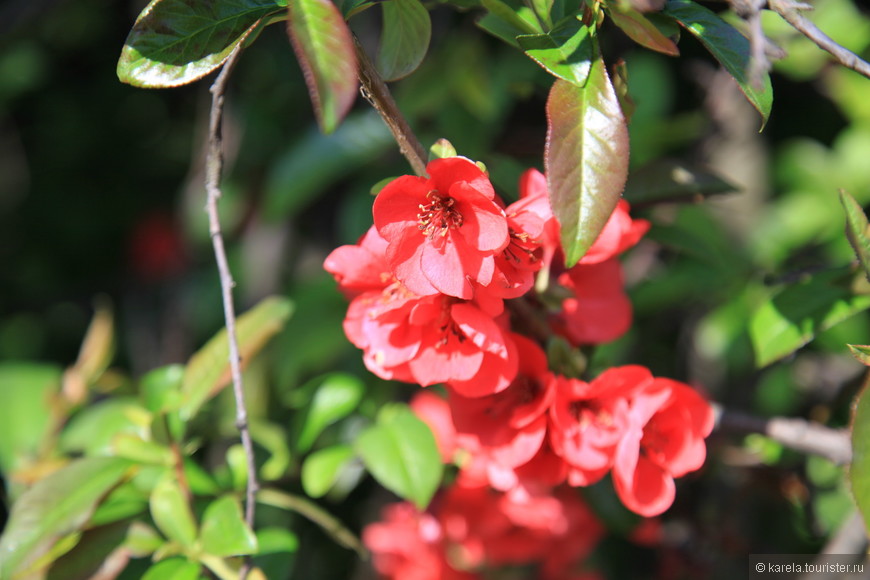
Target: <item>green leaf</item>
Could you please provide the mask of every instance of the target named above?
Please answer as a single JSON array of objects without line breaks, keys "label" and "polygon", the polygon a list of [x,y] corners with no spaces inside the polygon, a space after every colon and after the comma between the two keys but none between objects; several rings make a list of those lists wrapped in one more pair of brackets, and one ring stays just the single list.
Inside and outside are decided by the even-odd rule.
[{"label": "green leaf", "polygon": [[257,529],[258,552],[254,559],[254,564],[262,570],[265,577],[273,579],[290,578],[295,554],[299,546],[299,540],[291,531],[277,527],[266,527]]},{"label": "green leaf", "polygon": [[772,107],[773,95],[769,74],[762,74],[762,87],[753,86],[747,74],[750,61],[750,47],[748,39],[736,29],[709,10],[689,0],[668,0],[662,13],[675,19],[698,39],[735,79],[744,94],[752,105],[758,110],[762,117],[762,129],[766,123]]},{"label": "green leaf", "polygon": [[538,34],[544,32],[531,9],[523,4],[519,4],[515,6],[511,3],[500,0],[482,0],[481,4],[489,12],[482,18],[478,19],[477,26],[495,36],[512,45],[519,47],[515,37],[524,34]]},{"label": "green leaf", "polygon": [[236,46],[248,39],[258,28],[265,17],[279,12],[283,5],[273,0],[221,0],[210,2],[192,2],[185,0],[152,0],[138,17],[124,45],[117,68],[118,77],[123,82],[143,88],[168,88],[182,85],[198,80],[221,66]]},{"label": "green leaf", "polygon": [[46,576],[46,580],[90,580],[97,577],[97,573],[111,554],[125,542],[130,523],[125,521],[97,527],[84,532],[75,547],[55,561],[50,567]]},{"label": "green leaf", "polygon": [[856,255],[864,271],[866,277],[870,280],[870,239],[868,239],[868,229],[870,225],[862,207],[858,203],[850,194],[841,189],[839,193],[840,200],[846,212],[846,223],[845,230],[846,236]]},{"label": "green leaf", "polygon": [[203,550],[208,554],[223,557],[252,554],[257,552],[257,538],[244,520],[242,509],[237,499],[232,496],[224,496],[210,503],[203,514],[201,536]]},{"label": "green leaf", "polygon": [[551,204],[554,214],[561,226],[561,240],[568,268],[576,264],[597,238],[616,206],[625,184],[628,170],[629,142],[625,119],[617,97],[605,69],[603,61],[599,57],[592,65],[588,81],[584,87],[580,88],[562,80],[557,80],[551,90],[547,104],[548,129],[545,156],[545,164]]},{"label": "green leaf", "polygon": [[[454,146],[446,139],[440,138],[430,147],[429,154],[429,161],[435,159],[439,159],[457,156],[457,152]],[[377,190],[380,191],[382,187]]]},{"label": "green leaf", "polygon": [[152,517],[159,530],[169,539],[176,542],[186,549],[192,549],[197,536],[197,525],[189,504],[174,475],[167,471],[157,484],[151,494],[149,504]]},{"label": "green leaf", "polygon": [[148,413],[134,400],[123,396],[102,401],[86,408],[74,416],[60,436],[58,446],[64,453],[84,453],[88,455],[111,455],[113,439],[120,434],[144,434],[146,426],[136,422],[137,416],[144,418]]},{"label": "green leaf", "polygon": [[394,404],[384,407],[380,412],[376,423],[361,433],[355,442],[355,447],[367,468],[379,483],[402,498],[412,501],[420,510],[425,509],[438,487],[443,473],[443,465],[432,431],[406,405]]},{"label": "green leaf", "polygon": [[323,378],[321,383],[317,388],[303,418],[300,423],[302,427],[297,440],[297,448],[301,453],[309,450],[316,439],[326,427],[345,417],[355,409],[361,399],[365,389],[363,383],[355,376],[343,373],[332,373]]},{"label": "green leaf", "polygon": [[516,40],[527,55],[554,76],[569,82],[578,87],[584,87],[589,75],[595,50],[594,42],[589,33],[589,29],[578,21],[573,18],[564,26],[547,33],[517,36]]},{"label": "green leaf", "polygon": [[50,408],[50,401],[59,391],[61,383],[61,370],[53,366],[24,363],[2,363],[0,367],[0,471],[7,475],[19,467],[36,459],[43,440],[51,431],[52,424]]},{"label": "green leaf", "polygon": [[431,22],[428,10],[417,0],[388,0],[382,3],[383,11],[383,28],[380,47],[377,58],[377,69],[386,81],[396,80],[404,77],[416,70],[425,56],[428,49],[431,36]]},{"label": "green leaf", "polygon": [[816,334],[833,326],[849,317],[870,307],[870,295],[855,294],[850,287],[852,275],[845,275],[841,270],[812,276],[786,288],[759,306],[750,320],[749,330],[758,368],[763,367],[790,354],[812,340]]},{"label": "green leaf", "polygon": [[142,577],[142,580],[198,580],[200,576],[201,567],[199,563],[193,562],[181,557],[173,557],[156,563],[150,567]]},{"label": "green leaf", "polygon": [[[230,382],[229,344],[225,327],[201,349],[191,357],[187,364],[182,385],[182,404],[180,410],[182,419],[187,420],[194,416],[205,401],[212,397]],[[263,300],[256,306],[238,318],[236,322],[236,333],[242,365],[247,364],[284,325],[292,312],[292,304],[288,299],[281,297],[270,297]]]},{"label": "green leaf", "polygon": [[348,445],[336,445],[318,450],[307,457],[302,465],[301,478],[302,485],[307,495],[313,498],[319,498],[326,494],[335,482],[343,466],[354,457],[354,450]]},{"label": "green leaf", "polygon": [[666,202],[693,202],[710,195],[737,191],[738,188],[723,179],[706,167],[680,160],[660,159],[629,173],[623,197],[633,205]]},{"label": "green leaf", "polygon": [[849,469],[849,477],[852,493],[859,510],[863,517],[865,526],[870,526],[870,396],[868,396],[868,387],[865,386],[856,398],[850,426],[852,447],[852,462]]},{"label": "green leaf", "polygon": [[859,361],[866,366],[870,366],[870,345],[853,345],[849,344],[848,346],[850,350],[852,355]]},{"label": "green leaf", "polygon": [[11,577],[48,550],[56,538],[81,529],[88,521],[100,499],[125,476],[130,466],[129,462],[123,459],[107,457],[95,457],[76,460],[35,483],[12,506],[8,521],[0,541],[0,561],[3,565],[4,578]]},{"label": "green leaf", "polygon": [[328,186],[352,172],[367,165],[395,145],[390,131],[375,111],[351,115],[332,135],[325,135],[314,130],[304,135],[290,148],[280,156],[266,182],[263,214],[270,220],[283,220],[303,209]]},{"label": "green leaf", "polygon": [[608,10],[608,14],[615,25],[621,29],[627,36],[642,46],[655,51],[672,56],[679,56],[679,51],[673,40],[660,31],[658,27],[644,14],[629,7],[621,7],[617,6]]},{"label": "green leaf", "polygon": [[356,55],[352,36],[340,11],[330,0],[293,0],[288,3],[288,30],[293,47],[303,72],[318,122],[323,132],[330,133],[335,130],[354,102],[358,88]]},{"label": "green leaf", "polygon": [[291,456],[285,429],[277,425],[263,421],[252,421],[249,426],[253,440],[271,454],[261,467],[260,475],[263,480],[270,481],[279,479],[285,475],[290,466]]},{"label": "green leaf", "polygon": [[140,379],[140,392],[145,406],[150,412],[157,413],[178,408],[179,402],[178,398],[185,372],[184,365],[176,364],[162,367],[149,372]]}]

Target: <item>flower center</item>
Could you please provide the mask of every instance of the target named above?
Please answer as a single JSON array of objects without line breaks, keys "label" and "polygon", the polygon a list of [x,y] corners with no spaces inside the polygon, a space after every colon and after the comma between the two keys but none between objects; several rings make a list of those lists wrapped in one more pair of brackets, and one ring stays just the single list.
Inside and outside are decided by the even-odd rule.
[{"label": "flower center", "polygon": [[439,235],[444,238],[449,230],[460,227],[463,222],[463,217],[455,207],[455,201],[452,197],[441,197],[436,190],[431,190],[426,197],[429,203],[419,204],[418,227],[424,235],[432,239]]}]

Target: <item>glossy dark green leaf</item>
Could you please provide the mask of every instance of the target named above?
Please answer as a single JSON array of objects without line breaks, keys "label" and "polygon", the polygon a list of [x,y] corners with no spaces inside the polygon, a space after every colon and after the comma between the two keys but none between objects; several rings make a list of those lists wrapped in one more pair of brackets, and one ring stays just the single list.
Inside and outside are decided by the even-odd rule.
[{"label": "glossy dark green leaf", "polygon": [[510,44],[519,46],[515,37],[524,34],[540,34],[544,32],[531,9],[523,3],[500,0],[482,0],[481,4],[487,10],[487,14],[482,18],[478,20],[477,25],[488,32]]},{"label": "glossy dark green leaf", "polygon": [[[202,404],[230,382],[229,345],[225,327],[188,361],[182,385],[182,402],[180,410],[183,420],[189,420],[198,411]],[[242,364],[246,364],[277,333],[281,330],[292,312],[292,303],[285,298],[276,296],[264,299],[256,306],[239,317],[236,322],[236,332]]]},{"label": "glossy dark green leaf", "polygon": [[578,21],[572,19],[564,26],[546,33],[516,36],[517,41],[526,54],[551,74],[573,84],[578,87],[583,87],[586,83],[592,64],[595,49],[593,40],[590,36],[589,29]]},{"label": "glossy dark green leaf", "polygon": [[176,542],[186,549],[192,548],[197,537],[197,524],[190,506],[185,495],[174,476],[171,472],[167,472],[156,485],[151,494],[149,504],[151,515],[159,530],[169,539]]},{"label": "glossy dark green leaf", "polygon": [[344,465],[354,457],[354,450],[348,445],[336,445],[317,450],[308,456],[302,465],[301,478],[301,483],[307,495],[313,498],[318,498],[323,496],[331,489]]},{"label": "glossy dark green leaf", "polygon": [[99,500],[125,476],[131,465],[127,460],[110,457],[95,457],[75,460],[59,470],[38,481],[22,495],[12,506],[8,521],[0,541],[0,561],[3,565],[4,578],[13,576],[49,549],[56,538],[80,529],[87,523]]},{"label": "glossy dark green leaf", "polygon": [[52,425],[50,406],[51,398],[59,391],[61,383],[61,370],[55,366],[24,363],[7,363],[0,364],[0,469],[4,474],[8,474],[19,466],[36,459],[43,439],[49,434]]},{"label": "glossy dark green leaf", "polygon": [[236,46],[243,42],[256,31],[266,17],[281,12],[282,4],[273,0],[218,0],[211,2],[192,2],[184,0],[153,0],[140,14],[126,40],[117,68],[118,77],[123,82],[146,88],[167,88],[186,84],[199,79],[221,66]]},{"label": "glossy dark green leaf", "polygon": [[803,280],[787,287],[764,302],[757,309],[750,320],[749,331],[758,367],[763,367],[790,354],[812,340],[816,334],[833,326],[849,317],[870,307],[870,295],[856,294],[851,290],[853,275],[842,271],[834,271],[807,277]]},{"label": "glossy dark green leaf", "polygon": [[341,13],[331,0],[294,0],[288,3],[288,31],[298,61],[301,66],[318,122],[323,132],[330,133],[335,130],[354,102],[358,90],[357,63],[353,39]]},{"label": "glossy dark green leaf", "polygon": [[421,63],[427,52],[431,36],[431,22],[428,10],[417,0],[388,0],[382,3],[383,13],[383,28],[380,47],[376,63],[378,70],[384,79],[388,81],[399,79],[413,72]]},{"label": "glossy dark green leaf", "polygon": [[348,415],[357,407],[365,391],[364,384],[355,376],[343,373],[334,373],[323,377],[321,384],[316,388],[310,404],[301,420],[301,430],[297,440],[297,449],[302,452],[309,450],[316,439],[325,428]]},{"label": "glossy dark green leaf", "polygon": [[376,2],[373,0],[338,0],[336,3],[340,9],[345,19],[348,20],[353,16],[372,6],[374,6]]},{"label": "glossy dark green leaf", "polygon": [[545,156],[545,164],[551,204],[554,214],[561,226],[561,241],[568,267],[573,266],[582,257],[598,236],[616,206],[625,184],[628,170],[629,143],[626,123],[619,102],[601,59],[597,59],[592,65],[587,83],[582,88],[558,79],[552,87],[547,104],[548,129]]},{"label": "glossy dark green leaf", "polygon": [[845,230],[846,236],[862,267],[866,276],[870,281],[870,238],[868,238],[868,229],[870,225],[862,207],[858,203],[850,194],[841,189],[839,193],[840,200],[846,212],[846,223]]},{"label": "glossy dark green leaf", "polygon": [[750,60],[750,48],[748,39],[732,26],[708,9],[690,0],[668,0],[663,13],[675,19],[698,39],[735,79],[750,103],[758,110],[762,117],[762,128],[766,123],[772,107],[773,95],[769,74],[762,74],[762,87],[754,87],[748,76]]},{"label": "glossy dark green leaf", "polygon": [[852,462],[849,469],[849,479],[853,496],[864,520],[865,526],[870,526],[870,397],[866,386],[856,397],[850,426],[852,447]]},{"label": "glossy dark green leaf", "polygon": [[632,204],[649,204],[661,202],[687,202],[698,201],[706,196],[737,191],[737,187],[731,184],[706,167],[680,160],[660,159],[631,172],[628,177],[623,195],[624,198]]},{"label": "glossy dark green leaf", "polygon": [[393,404],[382,409],[376,423],[361,433],[354,443],[356,449],[369,471],[379,483],[399,496],[412,502],[421,510],[426,507],[440,484],[443,471],[443,464],[433,435],[428,426],[405,405]]},{"label": "glossy dark green leaf", "polygon": [[647,48],[671,56],[679,56],[679,51],[673,40],[667,36],[644,14],[629,7],[624,8],[614,7],[607,12],[615,25],[634,41]]},{"label": "glossy dark green leaf", "polygon": [[237,498],[230,496],[224,496],[212,502],[206,509],[203,515],[201,530],[201,541],[203,550],[208,554],[223,557],[252,554],[257,551],[257,538],[245,522],[242,509]]}]

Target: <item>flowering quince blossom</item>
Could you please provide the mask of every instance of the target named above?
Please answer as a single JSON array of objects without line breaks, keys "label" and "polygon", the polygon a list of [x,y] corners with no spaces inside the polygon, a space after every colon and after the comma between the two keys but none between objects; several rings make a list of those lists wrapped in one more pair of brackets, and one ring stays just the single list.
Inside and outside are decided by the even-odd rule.
[{"label": "flowering quince blossom", "polygon": [[507,220],[504,211],[495,198],[495,192],[486,174],[474,162],[462,157],[435,159],[426,166],[429,177],[401,176],[385,186],[376,197],[373,208],[374,223],[379,233],[388,243],[385,257],[397,279],[413,292],[420,295],[444,294],[470,300],[473,295],[472,281],[485,287],[491,282],[495,267],[495,256],[507,247],[509,241]]}]

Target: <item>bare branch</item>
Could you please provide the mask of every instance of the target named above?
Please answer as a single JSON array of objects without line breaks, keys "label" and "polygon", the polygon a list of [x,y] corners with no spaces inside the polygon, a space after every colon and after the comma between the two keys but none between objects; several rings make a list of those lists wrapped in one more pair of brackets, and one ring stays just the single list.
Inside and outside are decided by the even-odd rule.
[{"label": "bare branch", "polygon": [[[222,194],[220,185],[223,163],[222,123],[225,92],[229,77],[241,52],[241,43],[231,53],[211,87],[212,101],[210,112],[205,184],[207,192],[206,210],[209,220],[209,229],[220,278],[225,319],[229,345],[229,360],[236,406],[236,422],[246,459],[247,483],[245,509],[245,521],[253,530],[256,496],[258,485],[253,444],[248,424],[241,370],[241,363],[235,326],[236,318],[232,290],[235,285],[227,260],[218,212],[218,202]],[[245,580],[251,567],[249,558],[240,570],[240,579]]]},{"label": "bare branch", "polygon": [[855,54],[838,44],[823,32],[812,22],[803,16],[800,11],[810,9],[808,5],[790,0],[768,0],[768,7],[775,11],[792,26],[803,34],[821,48],[832,55],[842,65],[870,78],[870,65]]},{"label": "bare branch", "polygon": [[734,411],[724,409],[721,405],[713,404],[717,420],[717,428],[727,430],[749,433],[757,433],[765,435],[782,444],[798,451],[820,455],[838,464],[848,464],[852,457],[851,441],[847,430],[834,429],[798,418],[777,417],[766,419]]},{"label": "bare branch", "polygon": [[408,161],[417,176],[426,176],[426,160],[428,156],[425,149],[416,137],[405,120],[392,97],[388,87],[379,74],[357,39],[354,39],[359,67],[360,90],[363,96],[375,109],[385,122],[392,133],[402,153]]}]

